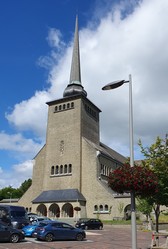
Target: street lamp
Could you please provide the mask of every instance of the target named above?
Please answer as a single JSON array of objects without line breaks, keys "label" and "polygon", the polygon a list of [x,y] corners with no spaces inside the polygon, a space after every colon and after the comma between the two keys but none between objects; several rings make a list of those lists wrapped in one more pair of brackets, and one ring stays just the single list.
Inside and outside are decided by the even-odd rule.
[{"label": "street lamp", "polygon": [[10,202],[11,204],[12,193],[11,192],[7,192],[10,196]]},{"label": "street lamp", "polygon": [[[119,87],[126,83],[129,83],[129,131],[130,149],[130,166],[133,167],[134,167],[134,157],[133,138],[133,113],[132,94],[132,79],[131,75],[129,75],[129,79],[128,81],[122,80],[112,82],[106,85],[101,89],[104,90],[111,90]],[[137,237],[136,220],[136,216],[135,199],[135,195],[134,191],[131,191],[131,218],[132,236],[132,249],[137,249]]]}]

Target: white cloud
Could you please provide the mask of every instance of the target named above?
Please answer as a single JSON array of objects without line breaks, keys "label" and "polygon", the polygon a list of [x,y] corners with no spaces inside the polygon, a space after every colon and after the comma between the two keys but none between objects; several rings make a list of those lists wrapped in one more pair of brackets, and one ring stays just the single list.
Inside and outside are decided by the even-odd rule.
[{"label": "white cloud", "polygon": [[13,168],[17,175],[18,174],[22,174],[22,177],[25,176],[27,177],[29,174],[30,179],[32,177],[33,161],[34,160],[29,160],[27,161],[26,161],[22,163],[15,165],[13,165]]},{"label": "white cloud", "polygon": [[49,101],[51,97],[49,93],[46,91],[36,91],[35,95],[30,98],[30,99],[22,101],[21,103],[15,105],[13,111],[10,113],[6,113],[6,117],[11,124],[12,124],[18,129],[22,131],[29,130],[33,131],[36,135],[36,136],[40,137],[44,139],[46,130],[47,118],[47,106],[45,102]]},{"label": "white cloud", "polygon": [[42,144],[37,143],[31,139],[30,138],[28,139],[22,136],[22,134],[20,133],[15,134],[11,135],[4,133],[6,132],[1,132],[0,135],[0,149],[3,150],[8,150],[16,152],[22,154],[22,158],[23,158],[25,153],[25,157],[29,155],[30,156],[32,157],[35,156],[39,149],[41,148]]},{"label": "white cloud", "polygon": [[[168,61],[168,48],[167,44],[168,36],[168,30],[166,26],[168,19],[167,11],[168,7],[168,0],[145,0],[141,1],[131,1],[131,10],[128,16],[128,2],[124,5],[120,5],[112,9],[108,8],[108,13],[102,17],[102,11],[100,21],[95,24],[95,20],[89,20],[88,26],[80,31],[81,68],[82,74],[82,83],[88,94],[88,98],[102,110],[100,123],[101,137],[101,141],[127,156],[129,151],[128,106],[128,86],[126,85],[113,91],[102,91],[101,88],[106,84],[111,81],[119,79],[124,79],[128,80],[128,75],[132,73],[133,85],[134,132],[135,146],[140,137],[145,145],[153,143],[158,135],[162,137],[167,133],[168,115],[167,111],[168,101],[167,95],[168,91],[168,83],[167,85],[168,73],[167,67]],[[50,84],[48,89],[36,92],[34,96],[28,100],[15,105],[13,111],[6,116],[10,123],[14,125],[19,131],[25,131],[30,130],[34,132],[36,138],[44,140],[46,128],[47,116],[47,110],[46,101],[59,98],[63,96],[63,92],[69,80],[71,58],[72,54],[72,43],[68,44],[66,48],[60,34],[57,30],[52,29],[49,34],[48,41],[52,46],[50,55],[40,58],[40,62],[47,65],[49,72],[48,80]],[[135,147],[135,158],[139,160],[140,154],[137,147]],[[0,142],[1,148],[9,145],[9,140],[4,143]],[[13,142],[18,150],[22,146]],[[95,11],[97,20],[100,12]],[[80,16],[79,18],[79,28],[80,26]],[[37,145],[32,142],[32,146]]]},{"label": "white cloud", "polygon": [[13,165],[11,169],[7,170],[0,170],[1,171],[0,180],[0,188],[3,188],[9,186],[13,186],[11,187],[16,188],[20,187],[21,183],[22,183],[29,178],[32,178],[33,160],[29,160],[22,163]]}]

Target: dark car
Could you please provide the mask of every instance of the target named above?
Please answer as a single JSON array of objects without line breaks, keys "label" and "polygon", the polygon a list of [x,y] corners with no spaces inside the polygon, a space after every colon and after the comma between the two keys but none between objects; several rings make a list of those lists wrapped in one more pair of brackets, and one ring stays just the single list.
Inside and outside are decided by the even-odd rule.
[{"label": "dark car", "polygon": [[82,241],[86,236],[85,231],[84,231],[81,229],[76,228],[66,223],[53,221],[51,222],[40,222],[39,226],[36,228],[34,234],[33,232],[33,237],[34,237],[40,240],[44,240],[48,242],[50,242],[54,240],[73,240]]},{"label": "dark car", "polygon": [[12,225],[14,229],[15,228],[20,229],[24,226],[29,224],[29,219],[26,210],[23,206],[5,205],[0,205],[0,221],[4,223],[6,223],[6,225]]},{"label": "dark car", "polygon": [[14,243],[16,243],[24,239],[25,238],[24,233],[24,232],[18,229],[16,229],[11,226],[7,225],[4,223],[0,223],[0,239],[1,243],[3,241],[8,241]]},{"label": "dark car", "polygon": [[87,218],[89,219],[85,218],[86,219],[82,218],[80,220],[79,218],[79,222],[78,220],[75,226],[78,228],[81,228],[86,230],[89,229],[103,229],[103,224],[100,219],[91,219]]}]

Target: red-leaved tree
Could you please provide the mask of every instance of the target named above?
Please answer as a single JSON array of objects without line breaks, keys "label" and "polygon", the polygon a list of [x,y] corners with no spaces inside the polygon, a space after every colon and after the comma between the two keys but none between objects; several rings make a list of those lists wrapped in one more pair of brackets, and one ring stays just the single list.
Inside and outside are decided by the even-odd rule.
[{"label": "red-leaved tree", "polygon": [[131,168],[129,164],[126,164],[121,167],[118,168],[109,174],[108,183],[109,187],[116,192],[122,194],[126,192],[129,192],[134,191],[136,196],[149,196],[154,195],[156,194],[158,190],[157,177],[155,173],[151,170],[146,167],[136,166],[132,167]]}]

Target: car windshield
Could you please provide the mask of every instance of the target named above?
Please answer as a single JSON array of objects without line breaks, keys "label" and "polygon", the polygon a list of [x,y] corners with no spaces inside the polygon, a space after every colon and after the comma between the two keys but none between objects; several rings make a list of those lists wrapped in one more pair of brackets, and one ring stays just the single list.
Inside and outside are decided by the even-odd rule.
[{"label": "car windshield", "polygon": [[11,217],[15,218],[16,217],[26,217],[27,219],[26,215],[27,216],[24,211],[11,211]]},{"label": "car windshield", "polygon": [[79,222],[85,222],[89,220],[88,218],[81,218],[80,217]]}]

